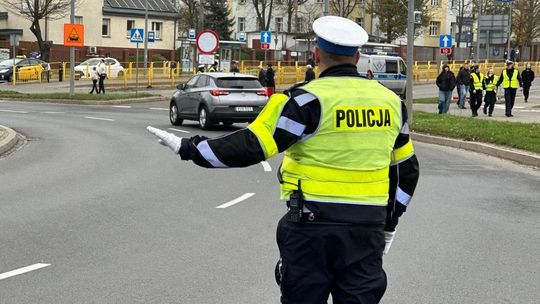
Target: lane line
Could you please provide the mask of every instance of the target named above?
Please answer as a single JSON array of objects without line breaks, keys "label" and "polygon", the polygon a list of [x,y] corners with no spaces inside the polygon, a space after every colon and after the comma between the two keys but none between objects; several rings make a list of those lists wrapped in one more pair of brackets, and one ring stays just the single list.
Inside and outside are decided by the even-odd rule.
[{"label": "lane line", "polygon": [[30,112],[25,111],[9,110],[0,110],[0,112],[15,113],[19,113],[26,114]]},{"label": "lane line", "polygon": [[148,108],[151,110],[167,111],[169,111],[169,109],[167,108]]},{"label": "lane line", "polygon": [[105,118],[93,117],[87,116],[84,118],[95,120],[110,121],[115,121],[112,119]]},{"label": "lane line", "polygon": [[245,194],[235,199],[223,204],[216,207],[217,208],[223,209],[234,205],[243,201],[255,195],[255,193],[245,193]]},{"label": "lane line", "polygon": [[46,267],[50,266],[50,264],[41,263],[37,263],[32,265],[17,269],[8,272],[2,273],[0,273],[0,280],[2,280],[11,277],[40,269]]},{"label": "lane line", "polygon": [[262,161],[261,163],[263,167],[265,172],[271,172],[272,170],[272,169],[270,165],[267,161]]},{"label": "lane line", "polygon": [[184,133],[189,133],[191,132],[183,130],[172,128],[167,128],[170,130],[179,132]]},{"label": "lane line", "polygon": [[49,111],[45,112],[40,112],[43,114],[64,114],[67,112],[60,112]]},{"label": "lane line", "polygon": [[111,107],[116,108],[132,108],[132,106],[118,105],[114,105]]}]

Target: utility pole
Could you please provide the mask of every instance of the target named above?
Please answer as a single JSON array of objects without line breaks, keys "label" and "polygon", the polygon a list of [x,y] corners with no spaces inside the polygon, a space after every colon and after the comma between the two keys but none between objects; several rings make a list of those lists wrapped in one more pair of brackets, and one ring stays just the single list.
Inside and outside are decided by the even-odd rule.
[{"label": "utility pole", "polygon": [[408,123],[411,127],[413,120],[413,67],[414,37],[414,1],[408,0],[408,15],[407,38],[407,64],[406,87],[406,102],[408,117]]},{"label": "utility pole", "polygon": [[[69,94],[74,96],[74,84],[75,86],[74,79],[74,75],[75,55],[75,49],[72,45],[70,48],[70,90]],[[75,23],[75,0],[71,0],[71,8],[70,19],[70,23],[73,24]]]},{"label": "utility pole", "polygon": [[480,26],[482,11],[482,0],[479,0],[479,5],[477,29],[477,37],[476,54],[475,58],[476,60],[476,64],[479,64],[480,62],[480,35],[481,29],[480,31]]},{"label": "utility pole", "polygon": [[145,1],[145,19],[144,36],[143,34],[144,40],[144,66],[145,76],[147,72],[148,62],[148,38],[147,40],[148,34],[148,1]]},{"label": "utility pole", "polygon": [[329,0],[324,0],[324,5],[323,14],[324,16],[328,16],[329,14]]},{"label": "utility pole", "polygon": [[344,13],[344,0],[340,0],[339,5],[339,16],[343,17]]},{"label": "utility pole", "polygon": [[200,0],[199,15],[199,32],[203,30],[204,28],[204,0]]},{"label": "utility pole", "polygon": [[510,1],[509,6],[509,19],[508,32],[507,51],[507,57],[508,61],[510,58],[511,46],[511,42],[512,24],[512,11],[513,1]]}]

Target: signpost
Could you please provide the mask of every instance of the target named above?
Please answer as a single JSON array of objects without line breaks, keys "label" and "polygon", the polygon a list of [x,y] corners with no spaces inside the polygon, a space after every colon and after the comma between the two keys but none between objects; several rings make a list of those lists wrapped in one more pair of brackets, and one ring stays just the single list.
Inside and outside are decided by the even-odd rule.
[{"label": "signpost", "polygon": [[451,55],[452,53],[452,48],[440,48],[440,54],[443,55]]},{"label": "signpost", "polygon": [[217,33],[211,30],[206,29],[199,33],[197,37],[196,43],[198,51],[202,54],[214,54],[217,49],[218,49],[219,45],[219,38]]},{"label": "signpost", "polygon": [[240,32],[239,35],[239,41],[244,42],[246,41],[246,36],[245,32]]},{"label": "signpost", "polygon": [[154,43],[155,41],[155,32],[151,31],[149,31],[147,35],[148,37],[148,42],[150,43]]},{"label": "signpost", "polygon": [[132,43],[136,43],[136,96],[138,93],[138,78],[139,58],[139,43],[143,43],[144,41],[144,29],[138,28],[132,28],[130,31],[130,42]]},{"label": "signpost", "polygon": [[262,43],[261,45],[261,49],[265,49],[266,50],[270,49],[270,44],[268,43]]},{"label": "signpost", "polygon": [[260,36],[261,45],[262,44],[270,44],[272,40],[272,36],[270,31],[261,31]]},{"label": "signpost", "polygon": [[188,38],[191,39],[196,39],[196,30],[194,29],[189,29],[188,34]]}]

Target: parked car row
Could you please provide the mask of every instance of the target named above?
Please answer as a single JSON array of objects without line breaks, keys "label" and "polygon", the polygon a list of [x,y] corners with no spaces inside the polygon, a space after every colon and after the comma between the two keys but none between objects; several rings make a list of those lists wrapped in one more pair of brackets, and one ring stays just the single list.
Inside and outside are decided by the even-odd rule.
[{"label": "parked car row", "polygon": [[42,60],[30,58],[13,58],[0,61],[0,81],[6,81],[11,82],[13,79],[13,67],[15,66],[16,71],[17,75],[17,80],[30,80],[39,79],[39,75],[44,71],[50,71],[50,65]]},{"label": "parked car row", "polygon": [[100,63],[101,59],[104,59],[105,65],[110,66],[110,73],[109,77],[115,78],[119,77],[123,77],[125,72],[124,68],[119,61],[113,58],[108,57],[104,58],[93,58],[89,59],[74,67],[75,73],[78,74],[79,78],[90,78],[93,72],[95,67]]}]

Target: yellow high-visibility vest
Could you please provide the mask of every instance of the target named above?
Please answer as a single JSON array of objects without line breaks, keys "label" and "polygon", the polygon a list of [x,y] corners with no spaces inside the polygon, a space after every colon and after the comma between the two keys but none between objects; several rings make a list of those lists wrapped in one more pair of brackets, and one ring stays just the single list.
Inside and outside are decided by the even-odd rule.
[{"label": "yellow high-visibility vest", "polygon": [[481,73],[480,72],[479,76],[475,73],[471,73],[471,76],[473,80],[473,86],[475,90],[483,90],[483,86],[482,84],[484,77],[485,76]]},{"label": "yellow high-visibility vest", "polygon": [[518,75],[518,71],[516,70],[515,69],[512,75],[512,79],[509,78],[507,73],[507,69],[505,69],[502,74],[503,74],[503,79],[502,84],[503,88],[518,88],[519,86]]}]

